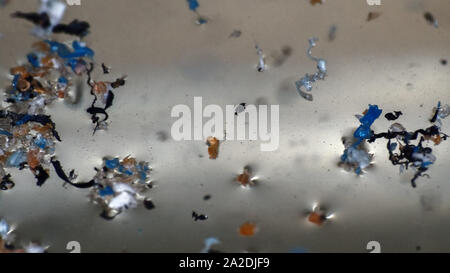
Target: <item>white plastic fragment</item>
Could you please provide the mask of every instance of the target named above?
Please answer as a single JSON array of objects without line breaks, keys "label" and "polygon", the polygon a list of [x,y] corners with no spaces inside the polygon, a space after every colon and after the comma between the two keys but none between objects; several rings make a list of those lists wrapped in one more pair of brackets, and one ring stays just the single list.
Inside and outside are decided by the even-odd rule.
[{"label": "white plastic fragment", "polygon": [[108,207],[114,210],[121,210],[124,208],[133,208],[137,207],[136,192],[132,187],[126,184],[122,183],[113,183],[113,191],[119,194],[112,198],[108,205]]},{"label": "white plastic fragment", "polygon": [[33,31],[34,34],[40,37],[43,37],[49,35],[52,31],[55,26],[58,25],[63,18],[65,12],[66,6],[66,4],[58,0],[41,0],[41,4],[40,8],[38,12],[40,13],[44,13],[45,11],[49,17],[50,22],[50,26],[46,29],[44,29],[41,27],[35,27]]},{"label": "white plastic fragment", "polygon": [[204,247],[201,251],[201,253],[208,253],[213,245],[222,243],[216,238],[214,237],[208,237],[210,238],[206,238],[204,242],[205,246]]},{"label": "white plastic fragment", "polygon": [[29,243],[24,249],[26,253],[44,253],[48,247],[46,246],[41,246],[37,244],[33,243]]},{"label": "white plastic fragment", "polygon": [[10,227],[8,223],[3,219],[1,219],[0,222],[0,235],[1,239],[5,240],[10,232]]},{"label": "white plastic fragment", "polygon": [[[326,66],[326,60],[316,57],[312,55],[312,48],[316,46],[316,42],[318,39],[313,37],[309,39],[309,47],[307,51],[309,58],[316,62],[318,71],[312,75],[305,74],[305,76],[295,83],[297,90],[301,96],[307,100],[312,101],[314,97],[309,93],[312,89],[312,83],[318,80],[324,80],[327,71]],[[302,90],[302,87],[304,87],[305,91]]]},{"label": "white plastic fragment", "polygon": [[257,54],[259,58],[259,61],[257,67],[257,71],[262,72],[266,70],[266,66],[262,49],[257,45],[256,44]]},{"label": "white plastic fragment", "polygon": [[350,146],[347,151],[347,155],[348,155],[346,162],[350,164],[356,164],[361,170],[364,169],[369,166],[371,161],[371,157],[369,153],[364,150],[359,149],[355,148],[352,146]]}]

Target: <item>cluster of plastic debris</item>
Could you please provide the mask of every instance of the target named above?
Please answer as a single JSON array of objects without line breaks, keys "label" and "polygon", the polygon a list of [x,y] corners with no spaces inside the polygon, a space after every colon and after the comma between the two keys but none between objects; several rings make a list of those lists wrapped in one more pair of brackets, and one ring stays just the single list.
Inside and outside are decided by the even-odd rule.
[{"label": "cluster of plastic debris", "polygon": [[126,209],[137,207],[139,201],[142,201],[145,208],[152,209],[155,207],[151,199],[145,196],[146,191],[152,187],[152,183],[150,179],[150,175],[151,169],[147,162],[139,162],[133,157],[128,156],[121,160],[119,158],[105,159],[102,168],[94,168],[97,172],[92,181],[96,185],[91,190],[90,197],[93,202],[101,205],[103,209],[101,216],[106,219],[112,219]]},{"label": "cluster of plastic debris", "polygon": [[[440,101],[433,112],[433,116],[430,120],[433,125],[425,129],[419,129],[413,132],[409,132],[399,123],[393,123],[387,132],[375,133],[370,127],[383,111],[375,105],[371,105],[363,117],[358,116],[361,124],[353,135],[355,142],[347,144],[341,159],[342,163],[350,165],[354,167],[357,174],[361,174],[362,170],[370,165],[371,155],[361,147],[365,141],[372,143],[381,138],[388,139],[387,148],[389,155],[389,159],[393,165],[400,165],[400,172],[406,169],[411,168],[415,169],[415,174],[411,181],[412,186],[416,187],[416,181],[420,176],[424,176],[430,165],[434,163],[436,158],[432,153],[432,148],[424,146],[425,141],[432,141],[435,145],[439,145],[442,140],[446,140],[448,136],[441,131],[442,119],[446,118],[450,113],[450,106],[446,105],[442,107]],[[397,120],[403,113],[399,110],[392,113],[386,113],[385,118],[390,121]],[[418,141],[415,145],[411,141]]]},{"label": "cluster of plastic debris", "polygon": [[5,109],[0,109],[0,140],[1,144],[0,157],[0,172],[3,178],[2,189],[10,189],[15,184],[8,182],[9,176],[4,172],[4,167],[13,167],[21,169],[28,168],[32,171],[37,180],[37,185],[41,186],[49,176],[47,169],[55,152],[55,141],[61,141],[60,137],[50,116],[45,115],[45,107],[55,101],[70,98],[69,94],[72,84],[72,79],[85,72],[85,64],[84,57],[91,58],[94,53],[82,43],[74,41],[71,49],[64,44],[49,40],[33,43],[33,51],[27,55],[28,63],[9,69],[12,79],[11,86],[5,89],[5,94],[7,106]]},{"label": "cluster of plastic debris", "polygon": [[[302,97],[309,101],[313,101],[313,97],[310,92],[312,89],[312,83],[319,80],[324,80],[327,71],[326,66],[326,60],[312,56],[311,49],[316,46],[317,38],[309,38],[309,47],[307,51],[307,55],[313,60],[317,63],[317,69],[319,70],[312,75],[307,74],[295,83],[297,90]],[[306,90],[302,90],[302,86],[304,89]]]},{"label": "cluster of plastic debris", "polygon": [[8,222],[4,219],[0,219],[0,253],[44,253],[49,246],[42,246],[36,243],[31,242],[22,248],[17,248],[15,245],[16,237],[13,232],[14,228],[8,224]]},{"label": "cluster of plastic debris", "polygon": [[[387,132],[372,134],[368,142],[373,142],[379,138],[384,138],[388,140],[387,144],[387,148],[389,155],[389,159],[393,165],[400,165],[400,174],[406,169],[411,168],[415,170],[414,176],[411,180],[411,185],[416,188],[416,180],[422,176],[429,176],[425,173],[431,165],[435,162],[436,158],[432,153],[432,148],[425,146],[426,142],[432,141],[435,145],[439,145],[442,141],[447,139],[447,135],[441,131],[442,119],[446,118],[450,113],[450,105],[441,106],[441,102],[438,102],[438,106],[434,109],[432,118],[428,121],[434,125],[424,129],[419,129],[413,132],[409,132],[399,123],[392,124]],[[416,144],[412,143],[417,140]],[[391,118],[385,117],[389,120]]]},{"label": "cluster of plastic debris", "polygon": [[[11,189],[15,185],[5,168],[30,169],[36,177],[38,186],[42,186],[49,177],[49,165],[53,166],[57,174],[63,181],[79,188],[92,187],[93,183],[73,183],[76,176],[73,169],[67,176],[59,161],[55,160],[55,142],[61,140],[51,117],[45,114],[45,107],[57,100],[77,101],[76,96],[72,94],[75,79],[85,74],[88,76],[88,81],[94,100],[91,106],[87,110],[95,124],[94,133],[98,129],[106,129],[108,116],[105,110],[112,105],[114,97],[112,90],[125,84],[125,77],[120,78],[113,82],[96,82],[91,80],[91,73],[94,66],[92,60],[95,53],[85,43],[75,40],[70,45],[49,39],[45,39],[32,44],[32,51],[26,56],[28,63],[9,69],[12,77],[11,85],[5,89],[6,108],[0,108],[0,176],[2,180],[0,186],[1,191]],[[33,18],[39,29],[37,35],[47,35],[65,27],[58,22],[62,19],[65,7],[64,3],[52,0],[42,0],[39,13],[26,13],[16,12],[14,16],[28,19]],[[88,23],[82,22],[81,32],[65,31],[64,32],[82,37],[86,34],[89,27]],[[102,64],[104,74],[109,73],[109,68]],[[50,23],[41,23],[43,17],[48,19]],[[102,114],[106,117],[101,120],[96,116]],[[97,100],[104,106],[102,108],[96,105]],[[80,23],[76,19],[72,25]]]}]

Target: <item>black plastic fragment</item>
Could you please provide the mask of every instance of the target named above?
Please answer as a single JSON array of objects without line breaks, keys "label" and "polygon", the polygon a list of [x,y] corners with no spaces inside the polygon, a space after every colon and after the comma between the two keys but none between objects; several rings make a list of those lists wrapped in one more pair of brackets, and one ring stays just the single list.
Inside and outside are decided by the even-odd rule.
[{"label": "black plastic fragment", "polygon": [[102,69],[104,74],[109,74],[110,72],[110,68],[108,67],[103,63],[102,64]]},{"label": "black plastic fragment", "polygon": [[11,17],[24,19],[33,23],[34,24],[39,26],[43,28],[47,28],[51,26],[50,18],[49,17],[47,13],[43,12],[44,13],[28,12],[22,12],[18,11],[10,15],[13,16]]},{"label": "black plastic fragment", "polygon": [[4,191],[12,189],[15,185],[15,183],[11,180],[11,176],[12,175],[8,174],[4,176],[3,175],[2,181],[0,183],[0,190],[2,190]]},{"label": "black plastic fragment", "polygon": [[194,219],[194,221],[198,221],[199,220],[203,221],[208,219],[209,218],[205,215],[201,214],[200,215],[198,214],[194,211],[192,212],[192,216]]},{"label": "black plastic fragment", "polygon": [[388,120],[392,121],[398,119],[403,113],[400,111],[395,111],[393,112],[392,112],[385,114],[385,118]]},{"label": "black plastic fragment", "polygon": [[59,24],[54,27],[53,30],[54,33],[63,33],[77,36],[81,38],[85,36],[89,33],[90,24],[88,22],[82,21],[76,19],[71,22],[72,23],[66,24]]},{"label": "black plastic fragment", "polygon": [[108,91],[107,95],[106,102],[104,110],[105,110],[112,106],[114,98],[114,93],[112,91]]},{"label": "black plastic fragment", "polygon": [[37,186],[42,186],[46,181],[49,177],[49,175],[45,169],[40,165],[36,167],[34,171],[35,177],[37,180]]},{"label": "black plastic fragment", "polygon": [[143,202],[144,205],[146,209],[150,210],[155,208],[155,206],[153,202],[151,202],[153,201],[149,199],[145,199]]},{"label": "black plastic fragment", "polygon": [[56,160],[55,161],[55,157],[51,157],[51,162],[57,174],[62,180],[71,185],[77,188],[89,188],[95,186],[97,183],[93,180],[83,183],[73,183],[72,181],[75,173],[74,169],[70,171],[69,177],[66,175],[61,165],[60,161]]}]

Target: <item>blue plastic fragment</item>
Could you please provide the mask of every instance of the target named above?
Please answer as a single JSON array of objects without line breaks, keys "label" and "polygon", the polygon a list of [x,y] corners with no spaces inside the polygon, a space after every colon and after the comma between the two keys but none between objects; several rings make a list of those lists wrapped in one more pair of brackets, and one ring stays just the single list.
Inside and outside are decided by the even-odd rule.
[{"label": "blue plastic fragment", "polygon": [[119,165],[119,172],[123,173],[130,176],[133,175],[133,172],[128,169],[126,169],[123,165]]},{"label": "blue plastic fragment", "polygon": [[189,9],[193,11],[197,11],[196,10],[199,6],[199,4],[197,0],[187,0],[189,5]]},{"label": "blue plastic fragment", "polygon": [[65,77],[61,76],[58,80],[58,83],[63,84],[67,84],[68,82],[68,81]]},{"label": "blue plastic fragment", "polygon": [[103,196],[110,195],[114,195],[114,190],[111,188],[113,187],[107,186],[105,187],[104,188],[99,190],[99,195],[103,197]]},{"label": "blue plastic fragment", "polygon": [[394,151],[396,149],[397,145],[397,143],[391,143],[389,147],[390,152],[391,151]]},{"label": "blue plastic fragment", "polygon": [[115,158],[111,160],[106,160],[105,162],[105,166],[109,169],[113,169],[117,168],[120,164],[119,159],[117,158]]},{"label": "blue plastic fragment", "polygon": [[46,40],[44,41],[50,45],[50,49],[53,53],[57,53],[60,57],[67,55],[71,53],[68,47],[64,44],[54,41],[48,40]]},{"label": "blue plastic fragment", "polygon": [[40,66],[40,64],[38,56],[34,53],[29,53],[28,55],[27,53],[27,58],[29,63],[35,68],[41,67]]},{"label": "blue plastic fragment", "polygon": [[11,137],[9,136],[13,136],[11,133],[3,129],[0,129],[0,135],[5,135]]},{"label": "blue plastic fragment", "polygon": [[8,166],[19,167],[21,163],[25,162],[27,160],[25,152],[23,150],[19,150],[15,152],[7,159],[7,164]]},{"label": "blue plastic fragment", "polygon": [[71,59],[83,57],[88,57],[93,58],[94,56],[94,51],[88,47],[83,45],[79,42],[77,41],[73,41],[72,46],[74,51],[72,53],[70,50],[66,45],[58,42],[47,40],[45,41],[50,45],[51,51],[57,53],[61,58],[66,59]]},{"label": "blue plastic fragment", "polygon": [[14,76],[14,77],[12,81],[12,85],[14,89],[17,89],[17,84],[20,77],[20,76],[21,75],[17,74],[15,75]]},{"label": "blue plastic fragment", "polygon": [[205,18],[199,17],[199,19],[197,21],[198,24],[206,24],[208,22]]},{"label": "blue plastic fragment", "polygon": [[32,116],[27,114],[28,115],[24,115],[22,118],[22,119],[19,120],[14,123],[17,127],[17,125],[22,125],[26,123],[32,119]]},{"label": "blue plastic fragment", "polygon": [[34,142],[34,144],[40,148],[41,149],[45,149],[45,148],[47,145],[47,141],[40,133],[36,138]]},{"label": "blue plastic fragment", "polygon": [[382,111],[383,110],[379,109],[377,105],[369,105],[369,108],[366,114],[361,118],[360,119],[361,124],[358,128],[354,133],[354,137],[358,139],[358,141],[352,145],[355,147],[357,146],[365,139],[369,139],[371,136],[371,126],[377,118],[381,115]]}]

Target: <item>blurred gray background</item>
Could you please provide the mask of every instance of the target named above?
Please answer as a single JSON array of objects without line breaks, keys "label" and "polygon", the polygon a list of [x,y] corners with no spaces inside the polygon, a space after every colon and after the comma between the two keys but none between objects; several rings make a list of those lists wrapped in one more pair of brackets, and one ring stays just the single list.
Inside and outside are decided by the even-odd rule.
[{"label": "blurred gray background", "polygon": [[[50,180],[40,189],[30,171],[10,170],[16,183],[14,190],[0,193],[0,215],[17,225],[17,234],[21,241],[37,240],[50,246],[49,252],[66,252],[67,241],[79,241],[83,252],[200,252],[205,237],[217,237],[222,243],[213,248],[226,252],[288,252],[297,247],[310,252],[366,252],[367,243],[374,240],[380,242],[382,252],[418,252],[450,252],[450,188],[449,177],[450,143],[444,142],[433,151],[438,161],[429,169],[430,178],[420,178],[416,190],[410,186],[413,171],[400,175],[397,167],[390,164],[383,140],[369,146],[374,155],[374,167],[359,177],[336,166],[344,148],[340,139],[360,124],[353,114],[361,114],[369,104],[378,104],[386,112],[401,110],[404,114],[399,121],[410,131],[428,126],[432,108],[440,101],[450,103],[449,66],[441,66],[440,58],[450,59],[450,2],[443,0],[382,0],[382,6],[368,6],[365,0],[329,0],[313,6],[306,0],[199,0],[199,13],[210,20],[206,25],[195,25],[196,15],[190,11],[185,0],[81,0],[81,6],[68,7],[63,22],[67,23],[76,18],[91,22],[91,34],[84,40],[96,52],[95,61],[112,67],[112,74],[103,76],[99,72],[96,79],[110,80],[128,74],[128,84],[116,91],[115,105],[109,110],[111,123],[108,131],[93,135],[89,116],[85,111],[91,100],[88,88],[78,106],[69,106],[57,101],[48,109],[63,140],[57,144],[57,155],[66,169],[75,168],[81,180],[90,180],[95,173],[92,167],[101,166],[103,156],[133,156],[150,162],[155,188],[149,192],[157,208],[149,211],[141,206],[123,213],[111,222],[98,217],[101,209],[88,201],[88,190],[65,188],[52,170]],[[170,136],[172,106],[179,104],[193,105],[193,96],[202,96],[204,105],[266,102],[280,105],[280,148],[274,152],[260,152],[260,141],[229,141],[221,143],[218,160],[208,160],[207,147],[203,141],[173,141]],[[13,11],[36,11],[38,0],[12,0],[10,4],[0,10],[0,59],[1,87],[8,86],[8,68],[25,61],[33,40],[30,23],[9,17]],[[320,38],[312,54],[328,60],[328,78],[313,85],[314,102],[309,102],[300,97],[293,83],[306,73],[315,73],[315,64],[305,54],[311,36]],[[335,219],[319,228],[307,222],[304,214],[317,201],[335,214]],[[249,163],[261,182],[247,191],[232,180]],[[247,220],[256,223],[259,229],[255,236],[246,238],[239,235],[238,227]],[[257,58],[255,42],[263,49],[269,68],[263,74],[256,71]],[[292,47],[292,55],[280,66],[274,66],[274,57],[284,46]],[[429,25],[422,16],[428,10],[439,20],[439,29]],[[377,131],[385,131],[390,123],[381,116],[372,127]],[[195,222],[191,217],[192,210],[208,215],[209,220]],[[328,42],[328,30],[333,23],[337,26],[336,40]],[[369,11],[382,13],[379,18],[366,22]],[[235,29],[243,32],[239,38],[228,37]],[[450,121],[444,120],[443,132],[450,132]],[[164,132],[169,138],[164,141],[158,138],[158,132]],[[59,41],[68,41],[73,37],[55,36]],[[213,197],[207,201],[202,200],[206,193]]]}]

